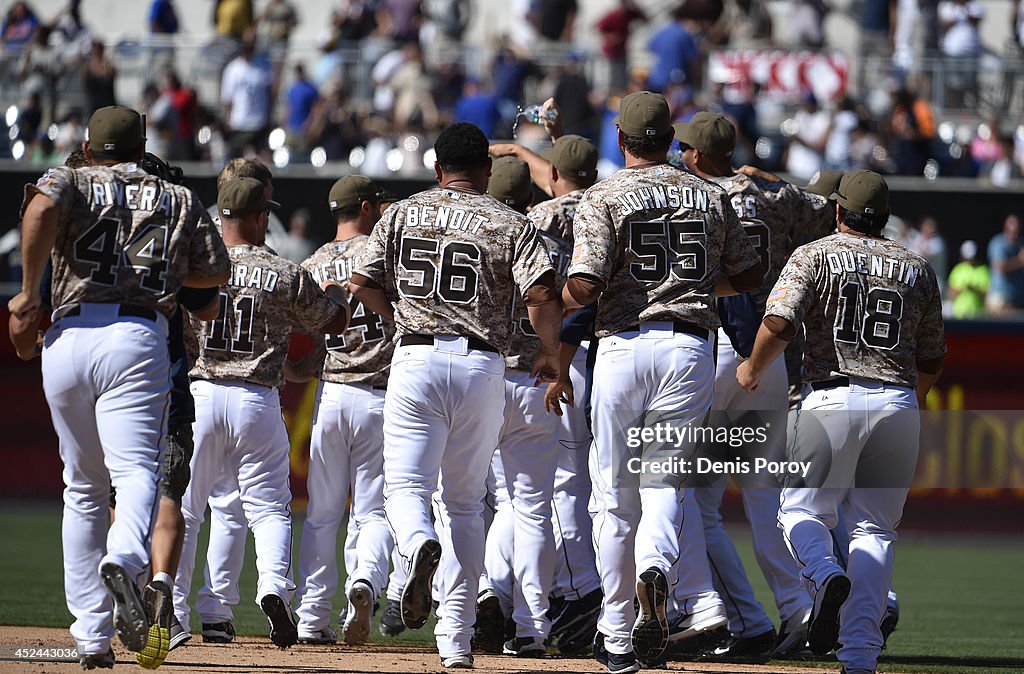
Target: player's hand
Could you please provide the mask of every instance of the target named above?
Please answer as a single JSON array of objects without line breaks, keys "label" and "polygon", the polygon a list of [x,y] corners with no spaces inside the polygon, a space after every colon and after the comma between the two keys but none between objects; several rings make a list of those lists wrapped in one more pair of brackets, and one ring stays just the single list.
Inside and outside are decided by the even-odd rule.
[{"label": "player's hand", "polygon": [[545,383],[557,382],[559,379],[560,361],[558,352],[551,354],[541,352],[534,361],[530,377],[535,379],[535,386]]},{"label": "player's hand", "polygon": [[27,361],[40,355],[42,351],[43,339],[43,333],[37,329],[42,315],[38,309],[20,317],[12,313],[9,319],[9,336],[19,358]]},{"label": "player's hand", "polygon": [[543,125],[550,138],[554,141],[561,137],[565,134],[563,117],[559,108],[553,98],[549,98],[543,104],[543,111],[546,113],[550,110],[555,112],[553,121],[548,119],[546,114],[543,119]]},{"label": "player's hand", "polygon": [[511,143],[498,143],[489,146],[489,152],[490,156],[497,158],[509,156],[518,156],[519,146]]},{"label": "player's hand", "polygon": [[760,178],[772,182],[781,182],[781,177],[751,165],[744,165],[734,170],[738,173],[753,177]]},{"label": "player's hand", "polygon": [[560,406],[564,404],[570,407],[574,407],[574,391],[571,381],[565,380],[560,381],[549,384],[544,400],[546,411],[560,417],[564,414]]},{"label": "player's hand", "polygon": [[[31,319],[33,314],[37,315],[41,307],[42,303],[41,295],[37,292],[32,292],[22,291],[12,298],[8,304],[8,308],[11,314],[20,318]],[[38,324],[38,320],[36,320],[36,325]]]},{"label": "player's hand", "polygon": [[756,391],[759,385],[760,375],[755,372],[750,365],[750,361],[747,360],[740,363],[737,368],[736,378],[740,386],[749,393]]}]

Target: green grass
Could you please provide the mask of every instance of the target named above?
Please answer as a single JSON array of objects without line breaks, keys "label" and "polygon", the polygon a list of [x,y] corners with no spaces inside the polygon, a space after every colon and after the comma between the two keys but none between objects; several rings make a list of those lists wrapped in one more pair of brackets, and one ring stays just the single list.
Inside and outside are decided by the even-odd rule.
[{"label": "green grass", "polygon": [[[898,544],[895,584],[901,600],[901,621],[882,657],[883,672],[935,672],[977,674],[995,671],[1024,671],[1024,584],[1020,578],[1024,563],[1024,538],[1001,542],[988,538],[935,538],[907,537]],[[64,604],[61,558],[59,508],[0,504],[0,530],[6,551],[0,558],[0,625],[68,626],[73,621]],[[265,635],[267,621],[254,602],[256,576],[251,535],[241,585],[242,604],[235,610],[235,625],[240,634]],[[760,600],[773,614],[774,604],[755,563],[746,533],[740,530],[735,538]],[[387,639],[386,644],[433,644],[430,625],[400,640]],[[205,559],[206,539],[205,531],[199,546],[199,560]],[[336,613],[345,603],[341,591],[334,601]],[[295,524],[296,542],[302,527],[299,516]],[[375,629],[374,641],[385,642]]]}]

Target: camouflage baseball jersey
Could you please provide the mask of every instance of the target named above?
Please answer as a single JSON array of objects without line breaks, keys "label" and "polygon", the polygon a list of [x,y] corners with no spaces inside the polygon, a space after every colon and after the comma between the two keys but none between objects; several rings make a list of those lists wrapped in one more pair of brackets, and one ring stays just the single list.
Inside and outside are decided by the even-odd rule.
[{"label": "camouflage baseball jersey", "polygon": [[917,384],[916,361],[937,358],[945,353],[941,300],[934,271],[924,258],[891,240],[838,233],[801,247],[793,253],[768,299],[767,314],[779,316],[805,328],[803,382],[821,381],[844,375],[911,387]]},{"label": "camouflage baseball jersey", "polygon": [[[376,387],[386,387],[394,345],[395,326],[369,310],[357,299],[351,298],[351,318],[348,330],[343,334],[313,335],[314,341],[327,349],[321,379],[328,382],[354,384],[364,384]],[[368,236],[360,235],[344,241],[334,241],[327,243],[301,264],[309,272],[319,285],[328,278],[344,284],[350,279],[353,267],[366,246]]]},{"label": "camouflage baseball jersey", "polygon": [[314,333],[336,315],[337,309],[307,270],[260,247],[238,244],[227,249],[231,259],[231,275],[228,283],[220,288],[220,313],[214,321],[202,321],[190,316],[190,321],[198,346],[198,353],[190,376],[194,379],[221,380],[239,380],[270,387],[279,387],[284,385],[283,368],[292,332],[298,330]]},{"label": "camouflage baseball jersey", "polygon": [[573,224],[576,208],[585,191],[586,190],[577,190],[542,202],[533,206],[528,215],[531,222],[541,231],[552,235],[567,243],[571,247],[573,243]]},{"label": "camouflage baseball jersey", "polygon": [[480,338],[503,353],[507,352],[515,287],[526,290],[553,267],[536,228],[526,218],[488,195],[460,190],[433,188],[391,205],[376,225],[355,271],[383,286],[389,297],[396,297],[395,318],[398,334],[459,335]]},{"label": "camouflage baseball jersey", "polygon": [[153,309],[170,318],[177,305],[176,294],[188,275],[194,273],[207,277],[222,274],[229,268],[228,256],[223,243],[194,192],[147,174],[133,163],[123,163],[115,166],[99,166],[74,169],[63,167],[50,169],[33,185],[26,186],[22,211],[36,194],[43,194],[54,201],[59,211],[58,233],[52,253],[53,268],[52,305],[55,309],[81,303],[113,303]]},{"label": "camouflage baseball jersey", "polygon": [[607,284],[599,305],[596,327],[597,337],[610,335],[646,320],[683,320],[714,330],[720,325],[714,302],[714,280],[719,271],[733,276],[757,264],[757,256],[723,190],[712,183],[663,163],[654,166],[622,170],[587,190],[576,211],[574,251],[568,275],[580,274],[598,279]]},{"label": "camouflage baseball jersey", "polygon": [[[542,345],[530,321],[527,308],[520,292],[516,290],[515,297],[511,341],[508,354],[505,359],[506,367],[529,371],[536,357],[541,351]],[[552,264],[555,270],[559,287],[564,281],[571,257],[572,249],[565,241],[542,231],[538,232],[545,243]]]},{"label": "camouflage baseball jersey", "polygon": [[773,182],[740,174],[711,179],[728,192],[729,200],[761,261],[765,274],[762,284],[758,289],[749,293],[761,317],[764,313],[766,298],[795,247],[794,238],[799,231],[803,237],[817,231],[822,236],[826,235],[817,225],[820,220],[811,203],[797,187],[781,181]]},{"label": "camouflage baseball jersey", "polygon": [[799,193],[804,200],[807,211],[807,219],[802,221],[804,226],[795,230],[794,235],[794,248],[833,233],[836,229],[836,204],[822,196],[801,188],[796,188]]}]

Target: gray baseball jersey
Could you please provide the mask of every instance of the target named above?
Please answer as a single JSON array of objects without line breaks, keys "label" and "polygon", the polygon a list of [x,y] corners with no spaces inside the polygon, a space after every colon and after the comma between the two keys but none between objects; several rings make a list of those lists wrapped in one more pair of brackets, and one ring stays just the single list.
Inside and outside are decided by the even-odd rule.
[{"label": "gray baseball jersey", "polygon": [[132,162],[112,166],[99,166],[74,169],[63,167],[50,169],[33,185],[27,185],[22,211],[34,194],[44,194],[56,203],[61,223],[52,253],[53,269],[53,308],[86,302],[124,304],[157,310],[170,317],[177,306],[176,293],[190,273],[212,276],[226,272],[230,263],[224,245],[195,193],[185,187],[172,184],[144,172]]},{"label": "gray baseball jersey", "polygon": [[761,261],[765,274],[762,286],[749,293],[761,317],[764,312],[767,297],[796,245],[795,236],[823,236],[827,233],[820,226],[822,219],[809,200],[799,188],[781,181],[773,182],[751,177],[743,174],[737,174],[712,179],[728,193],[730,202]]},{"label": "gray baseball jersey", "polygon": [[514,289],[526,290],[553,267],[537,229],[523,216],[488,195],[461,190],[433,188],[391,205],[376,225],[355,271],[383,286],[389,297],[396,297],[395,318],[398,334],[460,335],[479,338],[504,353],[508,349]]},{"label": "gray baseball jersey", "polygon": [[573,225],[576,208],[585,191],[586,190],[577,190],[542,202],[533,206],[528,215],[531,222],[541,231],[552,235],[564,241],[571,247],[574,241]]},{"label": "gray baseball jersey", "polygon": [[[530,370],[534,360],[541,350],[542,345],[530,321],[527,308],[518,289],[515,294],[511,340],[509,351],[505,359],[506,367],[513,369]],[[546,247],[560,285],[562,284],[571,259],[572,249],[565,241],[544,232],[539,233]]]},{"label": "gray baseball jersey", "polygon": [[768,299],[767,314],[782,317],[796,325],[805,325],[803,382],[821,381],[844,375],[911,387],[917,384],[916,361],[937,358],[946,352],[940,295],[935,275],[927,260],[894,241],[842,233],[837,233],[798,248],[791,257]]},{"label": "gray baseball jersey", "polygon": [[723,189],[709,182],[666,164],[623,170],[588,189],[577,208],[574,227],[575,242],[569,275],[584,274],[607,284],[596,318],[596,335],[606,336],[647,320],[683,320],[714,330],[720,325],[714,302],[714,280],[717,274],[735,275],[757,264],[758,257]]},{"label": "gray baseball jersey", "polygon": [[321,289],[308,271],[262,247],[239,245],[228,248],[231,261],[231,275],[228,283],[221,287],[219,316],[213,321],[202,321],[190,316],[191,325],[197,341],[198,352],[190,377],[194,379],[221,380],[239,380],[270,387],[284,386],[283,368],[292,332],[299,329],[312,334],[336,315],[338,308]]},{"label": "gray baseball jersey", "polygon": [[[350,303],[351,317],[347,331],[341,334],[313,335],[314,342],[327,350],[320,379],[328,382],[352,384],[364,384],[376,387],[386,387],[394,345],[395,325],[369,310],[354,297]],[[347,240],[328,242],[302,263],[302,267],[309,271],[319,285],[328,279],[344,284],[350,279],[353,267],[365,248],[368,240],[368,236],[360,235]]]}]

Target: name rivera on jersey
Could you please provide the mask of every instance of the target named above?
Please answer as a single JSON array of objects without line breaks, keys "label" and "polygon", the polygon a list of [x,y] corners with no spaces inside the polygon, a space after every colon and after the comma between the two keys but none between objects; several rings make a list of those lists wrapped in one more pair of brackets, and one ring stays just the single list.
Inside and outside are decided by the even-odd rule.
[{"label": "name rivera on jersey", "polygon": [[172,213],[172,199],[169,193],[159,188],[158,184],[126,184],[118,180],[114,179],[109,181],[92,183],[92,192],[95,205],[100,206],[107,206],[112,205],[129,209],[158,212],[170,217]]},{"label": "name rivera on jersey", "polygon": [[670,207],[675,208],[682,207],[706,212],[708,208],[709,197],[705,191],[688,186],[670,185],[666,186],[656,185],[643,187],[617,195],[616,200],[624,214],[645,210]]},{"label": "name rivera on jersey", "polygon": [[271,270],[265,270],[259,266],[254,266],[250,269],[248,265],[237,264],[233,264],[227,285],[238,287],[249,287],[262,290],[266,292],[272,292],[275,290],[277,281],[279,276],[278,272]]},{"label": "name rivera on jersey", "polygon": [[[921,272],[919,268],[902,260],[852,251],[826,252],[826,258],[831,274],[841,275],[851,271],[872,276],[876,276],[899,281],[911,287],[915,286],[917,279]],[[870,257],[870,266],[867,264]]]}]

